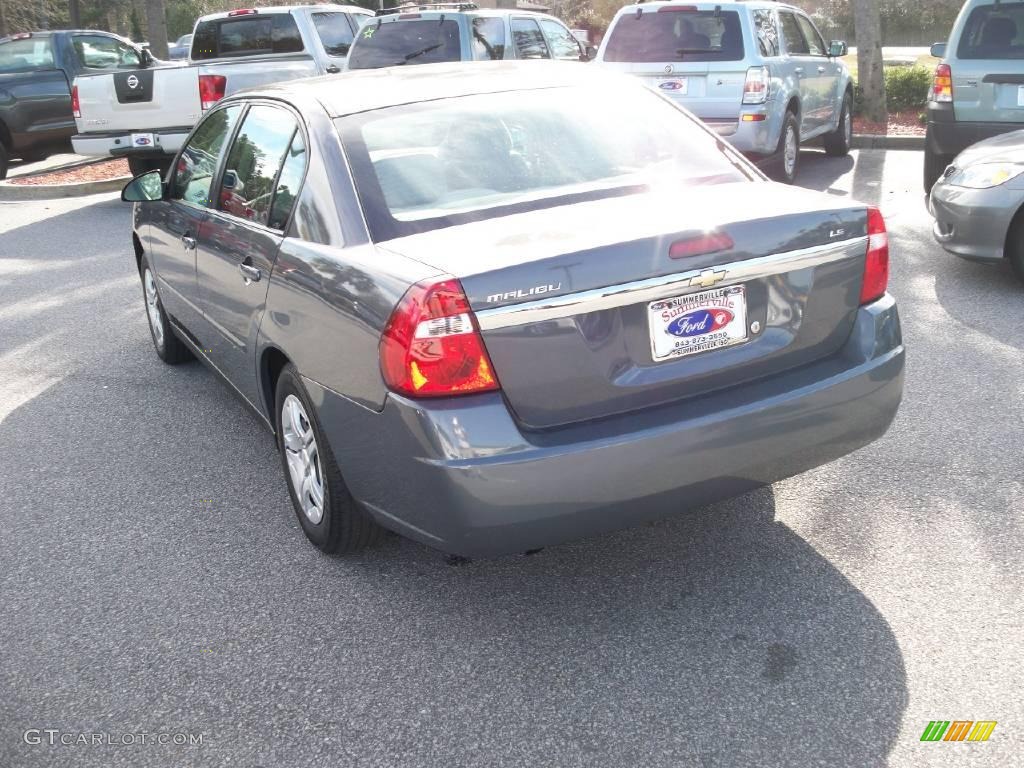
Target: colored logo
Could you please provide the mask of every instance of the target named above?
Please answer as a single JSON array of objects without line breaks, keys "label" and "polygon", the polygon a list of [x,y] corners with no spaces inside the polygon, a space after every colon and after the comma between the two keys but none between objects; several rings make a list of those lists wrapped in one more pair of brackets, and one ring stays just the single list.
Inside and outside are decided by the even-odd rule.
[{"label": "colored logo", "polygon": [[135,144],[139,146],[147,146],[152,142],[146,137],[139,137],[135,139]]},{"label": "colored logo", "polygon": [[697,309],[688,312],[672,320],[666,328],[667,332],[677,337],[691,337],[703,335],[721,329],[734,319],[733,313],[726,309]]},{"label": "colored logo", "polygon": [[683,87],[681,82],[676,81],[670,81],[659,84],[659,88],[663,90],[674,91],[679,90]]},{"label": "colored logo", "polygon": [[139,78],[135,75],[131,75],[127,78],[126,82],[129,88],[134,89],[138,88],[139,84]]},{"label": "colored logo", "polygon": [[952,742],[969,741],[988,741],[998,721],[929,721],[919,741],[933,742],[938,741]]}]

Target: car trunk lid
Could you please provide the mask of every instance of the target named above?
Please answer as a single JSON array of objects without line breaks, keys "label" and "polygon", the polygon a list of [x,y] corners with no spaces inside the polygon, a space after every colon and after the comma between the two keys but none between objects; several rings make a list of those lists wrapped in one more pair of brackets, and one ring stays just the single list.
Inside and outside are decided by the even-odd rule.
[{"label": "car trunk lid", "polygon": [[[669,196],[650,194],[602,200],[508,216],[413,235],[380,244],[460,279],[480,324],[484,341],[509,405],[526,428],[544,428],[616,414],[678,400],[776,373],[835,353],[850,334],[858,305],[865,251],[866,208],[795,188],[746,183],[697,188]],[[674,244],[679,244],[695,253],[681,258],[669,257]],[[707,235],[725,236],[708,242]]]}]

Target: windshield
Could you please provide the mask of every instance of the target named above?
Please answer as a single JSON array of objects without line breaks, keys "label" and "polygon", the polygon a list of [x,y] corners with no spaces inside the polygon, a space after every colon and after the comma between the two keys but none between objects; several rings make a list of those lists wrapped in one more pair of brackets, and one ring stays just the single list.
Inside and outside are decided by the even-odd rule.
[{"label": "windshield", "polygon": [[659,11],[646,11],[621,15],[612,28],[604,56],[604,60],[614,62],[737,61],[744,59],[743,37],[738,14],[732,11],[695,11],[667,5]]},{"label": "windshield", "polygon": [[623,83],[612,88],[580,87],[547,89],[463,97],[385,109],[338,119],[371,233],[376,241],[512,213],[559,206],[589,199],[642,193],[656,189],[740,181],[756,177],[739,155],[661,97],[641,87]]},{"label": "windshield", "polygon": [[15,40],[0,43],[0,72],[11,72],[53,69],[54,61],[49,37],[41,37]]},{"label": "windshield", "polygon": [[459,26],[455,20],[421,20],[399,21],[378,24],[368,23],[361,28],[348,61],[348,69],[364,69],[403,65],[458,61],[461,57]]},{"label": "windshield", "polygon": [[1003,4],[998,6],[989,5],[976,7],[971,13],[964,27],[957,50],[957,57],[964,60],[979,59],[1024,59],[1024,5]]}]

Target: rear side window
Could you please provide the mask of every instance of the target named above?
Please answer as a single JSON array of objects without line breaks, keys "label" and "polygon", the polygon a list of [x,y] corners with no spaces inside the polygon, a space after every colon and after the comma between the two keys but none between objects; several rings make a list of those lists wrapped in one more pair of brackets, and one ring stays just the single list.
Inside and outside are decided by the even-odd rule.
[{"label": "rear side window", "polygon": [[503,19],[494,17],[477,17],[472,20],[472,40],[473,56],[475,60],[500,60],[504,58],[506,39],[505,24]]},{"label": "rear side window", "polygon": [[758,9],[753,12],[753,16],[760,53],[765,57],[774,57],[780,55],[779,33],[773,10],[767,9]]},{"label": "rear side window", "polygon": [[579,43],[569,30],[557,22],[550,20],[541,20],[541,26],[550,44],[554,58],[566,60],[579,60],[581,54]]},{"label": "rear side window", "polygon": [[516,47],[518,58],[523,59],[546,59],[550,57],[547,45],[539,26],[535,20],[522,18],[511,19],[511,28]]},{"label": "rear side window", "polygon": [[306,162],[306,149],[301,131],[296,131],[284,161],[275,193],[268,224],[273,229],[284,230],[298,194],[299,188],[303,178]]},{"label": "rear side window", "polygon": [[620,16],[611,31],[604,58],[608,61],[649,63],[653,62],[722,61],[738,61],[744,58],[743,34],[738,13],[734,11],[692,11],[682,7],[665,6],[660,11],[644,11],[639,14],[631,13]]},{"label": "rear side window", "polygon": [[780,12],[779,16],[781,21],[783,37],[785,44],[787,53],[791,55],[808,55],[810,50],[794,14],[787,12]]},{"label": "rear side window", "polygon": [[957,58],[962,59],[1024,59],[1024,5],[1018,4],[1002,3],[998,7],[993,5],[979,6],[972,11],[964,26],[957,49]]},{"label": "rear side window", "polygon": [[0,43],[0,72],[11,72],[41,70],[53,68],[54,60],[49,38],[30,38],[9,41],[4,43]]},{"label": "rear side window", "polygon": [[353,29],[345,13],[316,12],[312,14],[312,19],[318,35],[328,55],[333,56],[347,56],[353,40]]},{"label": "rear side window", "polygon": [[376,24],[368,23],[361,28],[348,60],[349,69],[377,68],[398,65],[461,61],[461,50],[459,26],[455,20],[423,19]]},{"label": "rear side window", "polygon": [[234,18],[216,19],[202,22],[197,26],[192,43],[191,59],[198,60],[266,54],[296,53],[303,50],[302,40],[294,18],[289,14],[262,15],[252,14]]},{"label": "rear side window", "polygon": [[230,150],[224,168],[218,207],[227,213],[260,224],[267,225],[274,193],[274,183],[298,126],[291,114],[281,109],[257,104],[249,110]]}]

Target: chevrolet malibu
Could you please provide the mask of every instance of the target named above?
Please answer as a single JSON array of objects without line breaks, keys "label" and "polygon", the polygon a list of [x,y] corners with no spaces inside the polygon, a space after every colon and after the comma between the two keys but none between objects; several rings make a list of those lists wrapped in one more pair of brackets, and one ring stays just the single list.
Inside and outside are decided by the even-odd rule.
[{"label": "chevrolet malibu", "polygon": [[226,98],[200,120],[165,178],[150,172],[128,184],[123,198],[134,202],[133,244],[157,356],[171,365],[196,356],[221,376],[274,432],[297,520],[312,543],[330,553],[358,548],[390,529],[449,553],[479,557],[522,551],[630,525],[729,497],[828,462],[872,442],[886,431],[901,401],[904,353],[896,304],[887,291],[889,243],[881,214],[859,203],[771,183],[743,157],[681,108],[629,77],[567,64],[496,62],[376,70],[286,84]]}]

